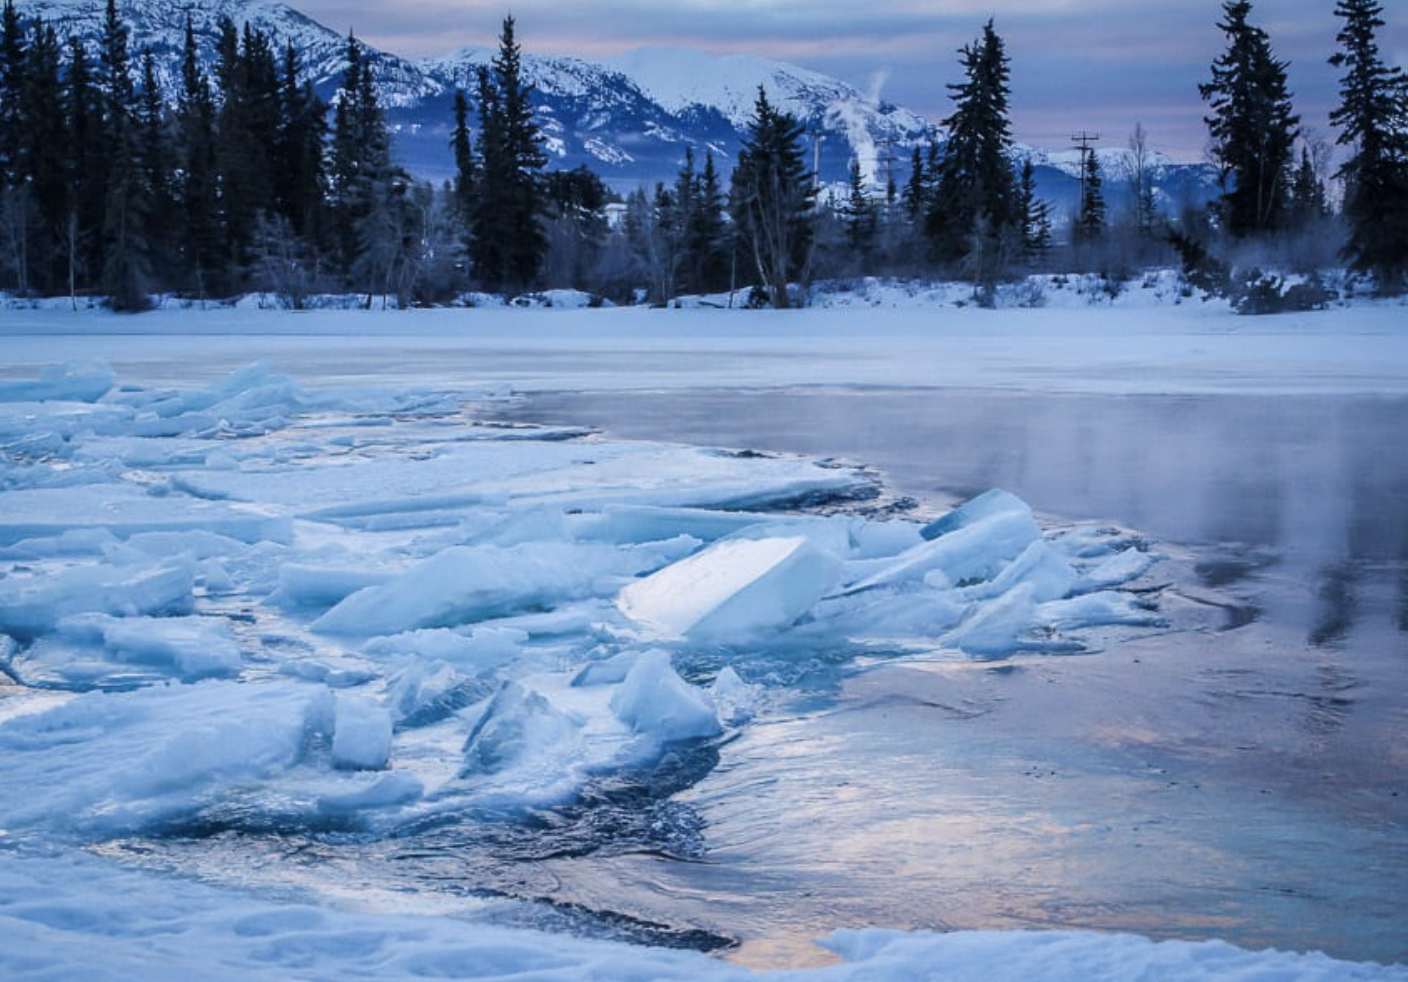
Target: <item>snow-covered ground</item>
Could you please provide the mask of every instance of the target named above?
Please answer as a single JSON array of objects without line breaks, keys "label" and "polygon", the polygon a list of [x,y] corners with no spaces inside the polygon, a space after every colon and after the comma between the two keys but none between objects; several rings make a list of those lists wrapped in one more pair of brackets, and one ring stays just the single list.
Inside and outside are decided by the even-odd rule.
[{"label": "snow-covered ground", "polygon": [[[604,438],[576,428],[502,425],[495,411],[522,391],[819,385],[937,386],[1107,392],[1408,393],[1402,308],[1374,306],[1263,320],[1236,319],[1217,307],[1152,301],[993,312],[899,303],[776,314],[710,310],[164,311],[129,320],[95,312],[5,310],[0,319],[0,876],[0,972],[6,979],[747,978],[747,970],[706,956],[512,929],[477,914],[472,882],[462,902],[352,890],[332,880],[228,890],[140,857],[154,842],[250,835],[368,843],[450,824],[502,825],[536,820],[593,789],[637,781],[736,738],[796,685],[817,651],[853,667],[1080,651],[1090,635],[1135,638],[1161,628],[1158,544],[1104,525],[1043,527],[1023,501],[996,489],[933,521],[867,510],[877,477],[856,464]],[[1408,979],[1408,969],[1114,934],[839,932],[825,942],[843,964],[782,973],[797,979]],[[651,814],[662,849],[706,850],[663,809]]]}]

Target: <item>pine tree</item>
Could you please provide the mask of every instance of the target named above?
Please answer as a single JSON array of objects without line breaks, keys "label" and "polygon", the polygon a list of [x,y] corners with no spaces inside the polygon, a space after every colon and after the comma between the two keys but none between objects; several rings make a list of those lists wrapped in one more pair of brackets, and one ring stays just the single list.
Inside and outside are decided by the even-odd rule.
[{"label": "pine tree", "polygon": [[1044,259],[1052,244],[1052,225],[1049,202],[1037,197],[1034,169],[1031,159],[1027,158],[1024,162],[1018,185],[1018,210],[1020,217],[1022,260],[1029,266],[1037,265]]},{"label": "pine tree", "polygon": [[17,185],[19,161],[23,136],[21,108],[27,65],[27,50],[24,26],[12,0],[6,0],[0,15],[0,188]]},{"label": "pine tree", "polygon": [[853,158],[849,166],[847,196],[842,206],[841,216],[845,234],[845,243],[853,261],[863,269],[867,266],[878,244],[880,225],[879,208],[868,192],[858,157]]},{"label": "pine tree", "polygon": [[684,230],[685,269],[683,275],[687,290],[698,292],[711,292],[728,286],[728,231],[725,218],[727,198],[722,191],[712,152],[707,151],[703,170],[692,177],[692,205]]},{"label": "pine tree", "polygon": [[180,89],[177,98],[174,129],[179,172],[174,192],[182,218],[176,245],[183,286],[203,298],[214,284],[211,280],[212,272],[221,266],[222,240],[218,195],[219,191],[215,130],[216,106],[209,80],[201,69],[194,27],[189,16],[186,21]]},{"label": "pine tree", "polygon": [[469,110],[468,100],[463,90],[456,88],[454,100],[454,127],[452,133],[451,144],[456,170],[454,185],[455,211],[466,237],[474,217],[478,180],[478,168],[468,122]]},{"label": "pine tree", "polygon": [[327,106],[317,94],[311,80],[300,80],[300,67],[296,50],[290,42],[285,49],[278,81],[279,94],[274,159],[274,193],[278,211],[288,222],[295,236],[305,240],[310,248],[316,247],[324,236],[325,180],[324,153],[327,136]]},{"label": "pine tree", "polygon": [[806,278],[814,242],[813,218],[815,191],[814,177],[805,166],[802,144],[804,126],[793,116],[772,106],[760,85],[752,119],[733,173],[731,207],[735,231],[774,307],[789,307],[788,284],[795,278]]},{"label": "pine tree", "polygon": [[29,48],[24,90],[21,95],[21,141],[19,167],[29,188],[37,218],[30,261],[30,276],[33,287],[42,292],[53,293],[63,281],[62,252],[62,232],[71,194],[65,171],[67,142],[61,72],[61,47],[56,33],[50,25],[35,23]]},{"label": "pine tree", "polygon": [[1330,59],[1331,64],[1346,71],[1341,80],[1341,103],[1331,114],[1331,122],[1341,130],[1336,142],[1352,151],[1337,174],[1346,184],[1343,211],[1349,232],[1343,255],[1354,270],[1374,276],[1381,291],[1398,293],[1408,277],[1408,78],[1400,67],[1388,67],[1379,53],[1375,32],[1384,25],[1381,5],[1375,0],[1340,0],[1334,13],[1345,21],[1337,39],[1342,49]]},{"label": "pine tree", "polygon": [[1223,190],[1219,208],[1227,232],[1241,238],[1282,228],[1286,217],[1293,147],[1298,134],[1299,118],[1293,111],[1286,75],[1287,63],[1274,58],[1266,31],[1249,23],[1251,0],[1224,0],[1224,19],[1218,26],[1228,37],[1228,49],[1212,66],[1212,81],[1198,86],[1202,98],[1210,103],[1212,115],[1204,118],[1212,140],[1212,155],[1221,170]]},{"label": "pine tree", "polygon": [[518,291],[535,283],[548,248],[542,221],[547,208],[539,176],[547,161],[541,146],[541,134],[532,116],[531,91],[522,76],[521,50],[515,38],[515,22],[511,16],[504,19],[497,53],[490,67],[480,70],[478,80],[480,126],[478,199],[475,210],[470,249],[476,276],[487,289]]},{"label": "pine tree", "polygon": [[1290,227],[1298,231],[1312,229],[1330,216],[1325,188],[1318,175],[1308,147],[1302,147],[1300,162],[1292,182],[1289,221]]},{"label": "pine tree", "polygon": [[68,286],[71,297],[96,272],[101,272],[102,236],[110,156],[105,145],[103,129],[104,104],[87,51],[79,38],[71,37],[67,43],[69,54],[64,90],[65,116],[68,121],[64,174],[71,191],[68,212],[63,225],[63,239]]},{"label": "pine tree", "polygon": [[1082,153],[1082,198],[1073,231],[1075,240],[1079,243],[1090,243],[1100,238],[1106,230],[1106,208],[1103,192],[1103,180],[1098,157],[1093,148],[1085,147]]},{"label": "pine tree", "polygon": [[985,26],[981,38],[959,50],[966,80],[948,87],[955,106],[953,114],[943,122],[949,132],[925,226],[934,260],[945,264],[965,260],[980,283],[991,286],[1006,260],[1005,245],[1011,238],[1017,222],[1015,181],[1008,155],[1012,145],[1008,109],[1010,69],[1004,46],[991,20]]},{"label": "pine tree", "polygon": [[133,110],[136,101],[128,43],[128,29],[117,16],[115,0],[108,0],[100,49],[100,63],[104,109],[102,130],[110,164],[105,188],[102,228],[102,286],[112,309],[129,313],[149,308],[150,253],[149,226],[152,203],[144,183],[139,130]]}]

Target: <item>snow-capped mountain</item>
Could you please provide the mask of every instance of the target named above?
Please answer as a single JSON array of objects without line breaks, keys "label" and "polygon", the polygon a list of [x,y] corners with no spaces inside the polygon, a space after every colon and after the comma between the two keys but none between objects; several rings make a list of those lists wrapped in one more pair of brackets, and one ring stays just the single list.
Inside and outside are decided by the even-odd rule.
[{"label": "snow-capped mountain", "polygon": [[[858,159],[869,184],[880,187],[890,176],[901,186],[908,177],[912,150],[941,135],[932,122],[840,80],[796,65],[743,55],[716,55],[694,50],[649,48],[624,54],[605,63],[524,53],[524,75],[535,91],[535,111],[553,167],[565,169],[586,165],[620,190],[674,178],[689,147],[701,159],[708,150],[726,175],[741,145],[761,85],[772,103],[798,117],[806,125],[823,183],[844,183],[851,159]],[[151,50],[157,57],[159,80],[170,93],[176,89],[188,15],[209,70],[214,66],[219,21],[225,17],[268,34],[279,49],[291,44],[323,97],[332,98],[346,69],[347,37],[274,0],[207,0],[198,6],[170,0],[119,0],[118,13],[132,30],[132,51]],[[452,176],[450,140],[454,91],[462,87],[472,98],[477,70],[492,60],[493,47],[466,48],[441,58],[413,61],[368,46],[367,55],[379,97],[395,133],[399,159],[416,174],[439,181]],[[42,17],[64,36],[76,35],[96,47],[101,31],[105,0],[16,0],[21,15]],[[1020,148],[1035,159],[1042,193],[1062,203],[1075,193],[1074,155]],[[1158,181],[1190,186],[1205,185],[1206,170],[1160,161]],[[1106,167],[1107,180],[1120,181],[1113,167]]]}]

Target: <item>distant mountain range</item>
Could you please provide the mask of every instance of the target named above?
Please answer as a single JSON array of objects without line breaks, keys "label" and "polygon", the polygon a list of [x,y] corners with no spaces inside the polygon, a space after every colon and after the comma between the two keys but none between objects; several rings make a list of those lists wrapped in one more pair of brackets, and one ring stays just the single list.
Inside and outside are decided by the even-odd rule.
[{"label": "distant mountain range", "polygon": [[[535,110],[554,169],[586,165],[619,191],[674,178],[687,148],[713,152],[723,173],[728,173],[745,133],[760,84],[771,101],[806,123],[823,182],[841,184],[854,157],[873,186],[882,186],[889,175],[901,186],[908,177],[912,150],[944,135],[932,122],[834,78],[790,64],[744,55],[720,56],[687,49],[642,49],[605,62],[524,54],[524,75],[535,91]],[[162,85],[173,92],[178,78],[187,16],[193,21],[205,59],[213,66],[218,22],[223,16],[268,33],[280,48],[291,41],[323,97],[333,96],[345,70],[346,37],[273,0],[207,0],[197,5],[168,0],[119,0],[119,13],[133,30],[133,51],[150,48],[157,57]],[[472,96],[476,69],[492,60],[494,48],[466,48],[441,58],[414,61],[368,47],[368,55],[380,101],[395,132],[399,160],[415,174],[438,182],[452,177],[453,165],[449,148],[454,91],[461,86]],[[64,36],[74,34],[97,43],[103,17],[103,0],[16,0],[21,15],[42,17]],[[1040,194],[1061,210],[1073,208],[1078,194],[1078,159],[1073,151],[1053,152],[1018,146],[1014,155],[1033,159]],[[1154,155],[1155,186],[1168,203],[1206,200],[1214,191],[1216,173],[1207,165],[1185,165]],[[1127,171],[1128,151],[1100,150],[1111,206]]]}]

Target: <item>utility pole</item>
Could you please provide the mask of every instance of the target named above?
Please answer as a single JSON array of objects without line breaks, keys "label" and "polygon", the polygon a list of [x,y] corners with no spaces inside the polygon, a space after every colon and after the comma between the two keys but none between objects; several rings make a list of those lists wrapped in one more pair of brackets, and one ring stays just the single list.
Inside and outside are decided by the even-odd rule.
[{"label": "utility pole", "polygon": [[1071,137],[1074,146],[1081,151],[1079,172],[1080,192],[1077,220],[1084,214],[1086,207],[1087,183],[1086,177],[1087,169],[1087,154],[1093,152],[1092,144],[1100,139],[1100,134],[1090,134],[1082,130],[1080,133]]}]

